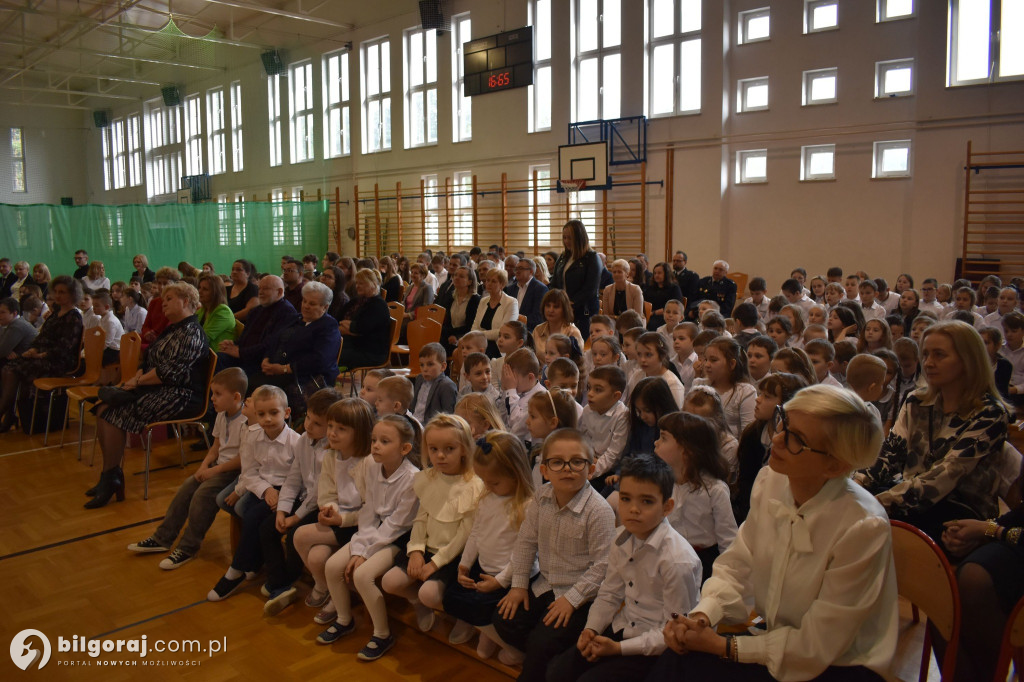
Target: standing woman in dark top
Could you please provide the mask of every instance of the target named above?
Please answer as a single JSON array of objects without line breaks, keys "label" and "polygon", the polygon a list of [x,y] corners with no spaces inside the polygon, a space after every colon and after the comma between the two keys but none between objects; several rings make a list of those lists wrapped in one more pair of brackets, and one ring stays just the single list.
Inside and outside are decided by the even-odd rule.
[{"label": "standing woman in dark top", "polygon": [[232,265],[230,276],[231,282],[231,287],[228,291],[227,304],[237,320],[244,322],[252,309],[259,305],[258,296],[258,285],[253,281],[255,276],[255,266],[246,259],[238,259]]},{"label": "standing woman in dark top", "polygon": [[557,259],[552,277],[552,288],[559,288],[564,290],[572,303],[575,323],[584,339],[589,336],[590,317],[598,313],[599,307],[598,291],[601,273],[603,267],[597,253],[591,249],[587,232],[581,220],[571,220],[564,225],[562,232],[562,239],[565,250]]},{"label": "standing woman in dark top", "polygon": [[133,267],[136,269],[132,276],[136,276],[140,281],[142,283],[155,281],[155,272],[149,269],[147,256],[143,254],[137,254],[133,259]]},{"label": "standing woman in dark top", "polygon": [[644,301],[652,304],[652,312],[647,327],[649,331],[655,331],[665,323],[663,315],[665,304],[670,300],[682,300],[682,293],[668,264],[664,262],[660,262],[655,265],[650,286],[644,292]]},{"label": "standing woman in dark top", "polygon": [[380,295],[379,274],[369,269],[361,269],[354,277],[357,295],[351,299],[342,311],[339,326],[343,341],[339,365],[349,370],[383,364],[390,352],[391,342],[390,312],[387,304]]},{"label": "standing woman in dark top", "polygon": [[388,256],[381,259],[380,264],[381,277],[383,282],[382,287],[385,293],[385,302],[397,302],[401,300],[403,282],[401,277],[398,274],[397,267],[393,258]]},{"label": "standing woman in dark top", "polygon": [[5,432],[14,425],[14,412],[15,398],[19,387],[28,395],[34,379],[46,376],[62,376],[72,371],[77,365],[83,329],[82,317],[77,305],[83,294],[81,282],[63,274],[52,281],[52,291],[54,298],[54,311],[43,324],[32,345],[17,359],[11,361],[3,368],[0,380],[0,433]]}]

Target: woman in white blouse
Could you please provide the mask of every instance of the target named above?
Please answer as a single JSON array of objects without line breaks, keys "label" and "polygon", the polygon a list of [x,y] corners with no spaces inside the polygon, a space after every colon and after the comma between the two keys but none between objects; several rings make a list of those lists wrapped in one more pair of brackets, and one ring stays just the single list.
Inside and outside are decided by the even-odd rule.
[{"label": "woman in white blouse", "polygon": [[105,289],[109,290],[111,287],[110,279],[105,276],[105,269],[104,264],[100,261],[92,261],[89,265],[88,274],[82,280],[84,286],[91,291],[96,291],[100,289]]},{"label": "woman in white blouse", "polygon": [[[668,648],[647,680],[716,679],[741,680],[882,680],[894,654],[898,632],[897,593],[888,518],[880,504],[849,477],[851,471],[871,465],[880,449],[881,427],[878,419],[852,391],[819,384],[799,391],[784,407],[777,407],[769,464],[759,473],[751,498],[751,511],[732,545],[716,560],[712,576],[703,586],[700,602],[687,616],[677,615],[663,630]],[[715,632],[716,625],[746,623],[752,609],[766,621],[766,632],[752,636],[721,636]]]},{"label": "woman in white blouse", "polygon": [[503,292],[508,280],[507,272],[502,268],[491,268],[486,275],[485,283],[485,294],[479,303],[473,325],[471,330],[483,332],[488,341],[487,353],[490,358],[497,358],[501,356],[496,344],[502,325],[509,321],[517,319],[518,313],[518,302],[516,298]]}]

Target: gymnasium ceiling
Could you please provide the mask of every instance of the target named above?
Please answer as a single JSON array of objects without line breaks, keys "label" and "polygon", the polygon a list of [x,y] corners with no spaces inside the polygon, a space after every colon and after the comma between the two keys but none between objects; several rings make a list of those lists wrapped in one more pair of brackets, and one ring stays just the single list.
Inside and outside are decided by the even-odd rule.
[{"label": "gymnasium ceiling", "polygon": [[[88,110],[122,107],[159,96],[161,86],[175,84],[184,90],[190,82],[205,80],[219,72],[259,62],[262,51],[316,45],[326,51],[344,46],[347,33],[356,25],[371,20],[368,12],[374,11],[379,21],[381,6],[362,0],[297,0],[286,2],[267,0],[0,0],[0,106],[25,105]],[[385,0],[396,14],[416,10],[414,0]]]}]

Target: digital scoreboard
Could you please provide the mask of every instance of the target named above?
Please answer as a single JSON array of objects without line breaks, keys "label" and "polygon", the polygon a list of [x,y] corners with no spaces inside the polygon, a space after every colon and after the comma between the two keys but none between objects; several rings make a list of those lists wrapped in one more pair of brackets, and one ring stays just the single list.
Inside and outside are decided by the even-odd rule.
[{"label": "digital scoreboard", "polygon": [[533,27],[524,27],[518,29],[471,41],[463,44],[464,78],[465,96],[472,96],[531,85],[533,81]]}]

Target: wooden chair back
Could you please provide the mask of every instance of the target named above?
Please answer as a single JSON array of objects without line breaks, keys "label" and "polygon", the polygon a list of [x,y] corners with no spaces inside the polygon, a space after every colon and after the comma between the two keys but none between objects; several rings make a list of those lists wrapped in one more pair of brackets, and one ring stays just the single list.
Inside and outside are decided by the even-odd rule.
[{"label": "wooden chair back", "polygon": [[240,337],[245,327],[244,323],[240,320],[236,320],[236,323],[233,332],[233,339],[236,340]]},{"label": "wooden chair back", "polygon": [[139,366],[141,354],[141,337],[138,332],[133,331],[125,334],[121,337],[120,348],[120,357],[121,383],[123,383],[132,377],[137,373]]},{"label": "wooden chair back", "polygon": [[[737,300],[742,301],[745,296],[746,289],[749,278],[748,273],[736,272],[734,273],[729,273],[725,276],[736,283],[737,287]],[[723,316],[731,315],[731,311],[726,311],[722,311]]]},{"label": "wooden chair back", "polygon": [[1016,679],[1020,680],[1024,672],[1024,597],[1016,605],[1006,622],[1004,629],[1000,653],[998,658],[993,682],[1006,682],[1009,670],[1011,659],[1016,669]]},{"label": "wooden chair back", "polygon": [[406,331],[409,342],[409,376],[416,376],[420,373],[419,356],[420,351],[426,344],[440,342],[441,330],[441,325],[434,320],[429,318],[414,320],[408,324]]},{"label": "wooden chair back", "polygon": [[416,309],[416,319],[421,319],[424,317],[434,320],[443,326],[447,310],[442,306],[435,304],[424,306],[422,306]]},{"label": "wooden chair back", "polygon": [[389,308],[391,316],[397,320],[403,320],[405,313],[405,308],[403,304],[396,301],[392,301],[387,304]]},{"label": "wooden chair back", "polygon": [[[915,527],[901,521],[891,521],[893,554],[897,580],[898,593],[926,614],[928,623],[932,624],[947,643],[945,655],[940,663],[941,678],[952,681],[955,670],[960,628],[960,600],[956,576],[944,553],[931,538]],[[930,629],[926,627],[919,678],[921,682],[927,680],[932,648]]]},{"label": "wooden chair back", "polygon": [[644,304],[644,318],[645,322],[649,321],[653,311],[653,303],[645,301]]}]

